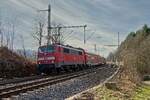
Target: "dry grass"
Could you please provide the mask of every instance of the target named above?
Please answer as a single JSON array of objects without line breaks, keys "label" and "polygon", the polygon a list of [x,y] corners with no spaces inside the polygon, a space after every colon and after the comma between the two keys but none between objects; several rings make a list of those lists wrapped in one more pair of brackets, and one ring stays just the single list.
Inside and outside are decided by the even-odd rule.
[{"label": "dry grass", "polygon": [[[109,81],[111,82],[116,84],[117,85],[111,84],[114,85],[110,87],[116,86],[113,88],[107,88],[107,86],[99,86],[95,89],[96,88],[89,90],[91,91],[88,91],[73,99],[76,100],[130,100],[135,93],[135,89],[136,89],[138,85],[135,83],[135,79],[134,77],[134,81],[133,78],[135,74],[132,73],[136,73],[136,70],[132,69],[127,70],[129,69],[128,68],[124,66],[122,66],[117,75],[111,80]],[[138,77],[135,77],[137,78],[136,80],[140,81]]]},{"label": "dry grass", "polygon": [[7,48],[5,47],[0,47],[0,77],[5,77],[9,78],[14,77],[19,77],[28,76],[35,73],[36,71],[35,72],[36,66],[37,65],[33,63],[23,57],[18,55]]}]

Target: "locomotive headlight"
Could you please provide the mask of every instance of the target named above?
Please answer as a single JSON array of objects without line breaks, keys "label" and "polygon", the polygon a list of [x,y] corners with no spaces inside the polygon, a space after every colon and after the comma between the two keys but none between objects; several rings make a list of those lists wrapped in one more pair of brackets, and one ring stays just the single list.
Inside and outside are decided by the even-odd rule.
[{"label": "locomotive headlight", "polygon": [[53,63],[54,63],[54,61],[50,62]]},{"label": "locomotive headlight", "polygon": [[55,60],[55,57],[47,57],[47,60]]}]

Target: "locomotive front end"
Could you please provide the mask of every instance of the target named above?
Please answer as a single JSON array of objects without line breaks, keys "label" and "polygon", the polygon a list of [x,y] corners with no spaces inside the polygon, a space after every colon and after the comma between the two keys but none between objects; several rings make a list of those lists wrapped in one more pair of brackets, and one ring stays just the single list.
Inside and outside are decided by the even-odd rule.
[{"label": "locomotive front end", "polygon": [[53,69],[55,68],[55,60],[56,62],[55,53],[55,46],[51,45],[47,45],[49,46],[43,46],[39,47],[38,52],[38,59],[37,57],[38,69],[39,73],[50,73],[52,70]]}]

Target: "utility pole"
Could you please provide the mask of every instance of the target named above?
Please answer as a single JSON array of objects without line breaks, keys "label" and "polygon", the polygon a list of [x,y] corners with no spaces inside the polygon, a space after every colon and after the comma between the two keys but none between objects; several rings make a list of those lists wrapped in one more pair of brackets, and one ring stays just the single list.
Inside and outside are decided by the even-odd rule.
[{"label": "utility pole", "polygon": [[60,39],[60,33],[61,27],[59,27],[58,30],[58,37],[59,41],[58,39],[60,45],[61,40],[60,42],[61,37]]},{"label": "utility pole", "polygon": [[[118,41],[117,40],[118,44],[116,45],[111,45],[113,44],[109,45],[105,45],[105,46],[112,47],[117,46],[119,51],[120,41],[120,33],[119,32],[117,33],[118,37],[117,39]],[[119,54],[118,57],[117,55],[118,59],[116,59],[116,62],[118,62],[118,66],[120,66],[119,60]]]},{"label": "utility pole", "polygon": [[97,47],[95,43],[94,46],[95,54],[97,51]]},{"label": "utility pole", "polygon": [[49,3],[48,10],[48,38],[47,45],[51,44],[50,43],[51,30],[51,5]]},{"label": "utility pole", "polygon": [[0,40],[1,45],[0,45],[2,48],[3,44],[3,34],[1,26],[2,26],[1,23],[1,19],[0,22],[0,30],[1,42]]},{"label": "utility pole", "polygon": [[107,45],[105,45],[103,46],[113,47],[117,46],[119,49],[120,43],[120,35],[119,31],[117,35],[118,35],[117,41],[118,40],[117,42],[119,43],[116,45],[111,44]]},{"label": "utility pole", "polygon": [[120,33],[118,31],[118,47],[119,49],[120,41],[120,35],[119,37]]},{"label": "utility pole", "polygon": [[85,29],[87,26],[85,24],[84,29],[84,43],[85,45],[86,41]]},{"label": "utility pole", "polygon": [[48,39],[47,40],[47,44],[48,46],[51,42],[50,39],[52,38],[51,35],[51,5],[49,3],[48,8],[47,10],[37,10],[40,11],[47,11],[48,13],[48,22],[47,33]]},{"label": "utility pole", "polygon": [[58,28],[58,37],[59,41],[56,42],[60,42],[60,32],[61,28],[75,28],[84,27],[84,44],[86,43],[86,37],[85,32],[86,30],[85,29],[87,26],[88,25],[80,26],[69,26],[55,27],[51,27],[51,6],[49,3],[48,8],[47,10],[37,10],[40,11],[47,11],[48,13],[48,24],[47,31],[48,35],[46,36],[48,36],[47,45],[51,44],[52,43],[57,41],[53,40],[53,37],[51,33],[51,29],[55,29]]},{"label": "utility pole", "polygon": [[[118,34],[118,49],[119,51],[120,40],[119,31]],[[119,55],[118,53],[118,60],[117,58],[118,62],[118,66],[120,66]]]}]

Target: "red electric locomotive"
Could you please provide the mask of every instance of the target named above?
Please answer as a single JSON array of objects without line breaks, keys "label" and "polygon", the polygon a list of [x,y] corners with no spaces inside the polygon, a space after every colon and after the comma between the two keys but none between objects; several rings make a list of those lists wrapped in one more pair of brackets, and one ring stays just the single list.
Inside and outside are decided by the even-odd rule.
[{"label": "red electric locomotive", "polygon": [[67,67],[74,68],[78,66],[84,66],[86,64],[85,57],[85,52],[84,50],[79,48],[75,48],[70,46],[61,45],[57,44],[52,44],[54,45],[43,46],[39,47],[38,52],[38,68],[39,72],[48,73],[50,73],[48,72],[52,70],[50,69],[56,69],[58,70],[64,68],[62,69],[67,69]]},{"label": "red electric locomotive", "polygon": [[84,49],[79,48],[75,48],[71,46],[65,45],[55,44],[51,44],[53,45],[47,45],[39,47],[38,52],[38,69],[40,73],[49,73],[53,70],[51,69],[56,69],[58,71],[61,69],[67,70],[69,68],[73,69],[82,68],[85,66],[89,66],[102,64],[102,61],[100,56],[98,55],[93,54],[89,53],[86,53]]}]

